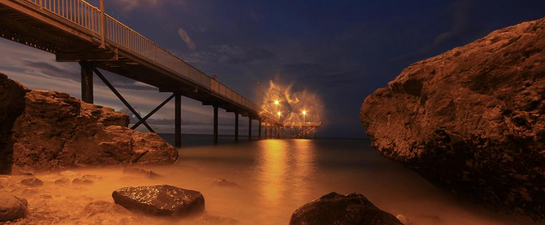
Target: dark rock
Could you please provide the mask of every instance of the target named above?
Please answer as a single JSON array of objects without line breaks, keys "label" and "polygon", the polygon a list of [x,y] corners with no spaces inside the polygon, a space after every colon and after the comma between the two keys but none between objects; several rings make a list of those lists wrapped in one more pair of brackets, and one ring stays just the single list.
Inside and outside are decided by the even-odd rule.
[{"label": "dark rock", "polygon": [[[17,172],[16,176],[17,175],[26,176],[34,176],[34,174],[29,172]],[[12,172],[13,174],[13,171]]]},{"label": "dark rock", "polygon": [[26,91],[24,87],[20,84],[7,78],[8,77],[0,72],[0,174],[10,174],[12,170],[13,158],[13,148],[12,131],[15,121],[23,112],[25,105],[25,97]]},{"label": "dark rock", "polygon": [[29,90],[0,73],[0,174],[11,169],[13,164],[15,170],[26,171],[38,171],[83,166],[124,165],[133,164],[167,164],[174,163],[178,157],[178,151],[155,133],[141,133],[128,128],[129,117],[121,112],[117,112],[112,109],[83,102],[65,93],[53,91]]},{"label": "dark rock", "polygon": [[205,205],[205,200],[203,196],[200,192],[191,190],[184,189],[167,185],[158,185],[156,186],[128,187],[119,189],[113,192],[112,196],[116,204],[120,205],[131,211],[136,211],[155,216],[164,216],[181,217],[198,214],[204,211]]},{"label": "dark rock", "polygon": [[215,216],[206,214],[200,217],[194,221],[194,224],[201,225],[235,225],[240,224],[238,220],[226,217]]},{"label": "dark rock", "polygon": [[290,225],[305,225],[310,224],[314,225],[347,224],[378,225],[403,225],[396,217],[391,214],[381,210],[375,206],[364,196],[360,194],[354,193],[347,195],[341,195],[333,192],[323,196],[297,209],[292,215],[290,221]]},{"label": "dark rock", "polygon": [[55,180],[54,184],[55,183],[57,185],[66,185],[70,183],[70,179],[65,177]]},{"label": "dark rock", "polygon": [[28,179],[23,179],[21,182],[21,184],[32,187],[36,187],[43,186],[44,182],[37,178],[26,178]]},{"label": "dark rock", "polygon": [[76,179],[72,180],[72,184],[77,185],[92,185],[94,183],[93,180],[82,178],[74,178]]},{"label": "dark rock", "polygon": [[372,138],[373,146],[385,157],[404,164],[438,186],[462,196],[494,206],[500,206],[511,211],[539,218],[545,218],[545,145],[545,18],[495,31],[482,39],[432,58],[415,63],[407,68],[385,88],[380,88],[365,99],[360,115],[368,136]]},{"label": "dark rock", "polygon": [[237,183],[230,181],[226,179],[224,179],[222,178],[217,180],[213,183],[216,184],[217,186],[228,187],[240,187]]},{"label": "dark rock", "polygon": [[0,222],[13,221],[21,218],[25,218],[28,213],[28,203],[26,199],[22,198],[6,193],[0,193]]},{"label": "dark rock", "polygon": [[123,174],[128,175],[136,175],[141,177],[153,179],[156,178],[161,178],[162,176],[156,173],[151,170],[149,170],[137,167],[125,167],[123,171]]}]

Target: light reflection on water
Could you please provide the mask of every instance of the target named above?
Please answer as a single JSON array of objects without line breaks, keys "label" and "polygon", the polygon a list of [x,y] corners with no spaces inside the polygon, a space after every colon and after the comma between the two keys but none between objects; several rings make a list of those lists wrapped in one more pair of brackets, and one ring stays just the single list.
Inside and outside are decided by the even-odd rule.
[{"label": "light reflection on water", "polygon": [[312,142],[307,140],[295,140],[291,141],[277,140],[267,140],[259,142],[259,153],[257,164],[259,175],[259,181],[263,195],[263,201],[266,202],[271,211],[277,211],[277,209],[282,207],[284,198],[289,198],[299,202],[307,199],[308,191],[311,187],[311,184],[314,171],[314,153],[312,147]]},{"label": "light reflection on water", "polygon": [[[206,210],[209,214],[234,218],[245,224],[287,224],[293,211],[304,204],[332,191],[344,194],[355,192],[362,193],[378,207],[395,215],[403,214],[412,220],[411,224],[427,225],[436,224],[456,225],[460,224],[481,225],[522,224],[516,218],[491,212],[481,207],[463,202],[439,190],[416,174],[400,165],[381,157],[370,145],[369,141],[353,140],[262,140],[260,141],[215,146],[187,147],[180,149],[180,162],[174,166],[155,168],[158,172],[164,174],[170,184],[201,191],[206,199]],[[219,178],[225,178],[239,184],[242,188],[228,188],[215,186],[212,182]]]}]

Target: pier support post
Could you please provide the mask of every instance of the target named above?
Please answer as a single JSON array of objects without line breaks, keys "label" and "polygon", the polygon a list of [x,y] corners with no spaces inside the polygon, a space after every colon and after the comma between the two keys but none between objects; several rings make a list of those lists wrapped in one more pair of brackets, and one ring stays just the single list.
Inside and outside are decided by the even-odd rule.
[{"label": "pier support post", "polygon": [[249,115],[249,139],[251,142],[252,138],[252,119]]},{"label": "pier support post", "polygon": [[173,94],[175,95],[175,147],[181,147],[181,94],[177,93]]},{"label": "pier support post", "polygon": [[239,138],[239,116],[238,112],[235,112],[235,142],[238,142]]},{"label": "pier support post", "polygon": [[262,135],[261,133],[262,131],[262,123],[260,118],[258,121],[259,124],[258,129],[258,140],[260,140]]},{"label": "pier support post", "polygon": [[92,64],[86,61],[82,61],[81,63],[80,61],[81,71],[81,95],[82,101],[93,104],[92,103],[94,102],[93,91],[93,68]]},{"label": "pier support post", "polygon": [[218,105],[213,105],[214,111],[214,126],[213,131],[214,129],[214,144],[218,144]]}]

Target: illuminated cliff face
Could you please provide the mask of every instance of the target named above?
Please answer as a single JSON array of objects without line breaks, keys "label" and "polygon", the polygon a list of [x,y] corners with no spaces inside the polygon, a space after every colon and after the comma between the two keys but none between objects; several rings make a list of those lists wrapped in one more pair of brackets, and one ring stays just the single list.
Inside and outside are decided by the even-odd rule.
[{"label": "illuminated cliff face", "polygon": [[316,94],[306,90],[302,91],[293,91],[293,85],[284,85],[270,81],[268,87],[261,91],[260,96],[262,100],[261,105],[265,113],[277,116],[281,122],[288,126],[300,126],[304,123],[318,123],[322,122],[324,109],[320,97]]}]

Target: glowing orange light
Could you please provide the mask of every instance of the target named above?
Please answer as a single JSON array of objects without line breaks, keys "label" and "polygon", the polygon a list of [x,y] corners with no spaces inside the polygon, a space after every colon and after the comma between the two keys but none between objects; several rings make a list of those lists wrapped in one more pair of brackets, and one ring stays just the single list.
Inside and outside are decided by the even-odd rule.
[{"label": "glowing orange light", "polygon": [[281,115],[281,112],[279,112],[281,111],[277,112],[277,114],[280,118]]},{"label": "glowing orange light", "polygon": [[306,115],[308,113],[306,112],[308,111],[304,110],[302,111],[303,115]]},{"label": "glowing orange light", "polygon": [[275,105],[279,105],[279,101],[277,100],[275,100],[274,103]]}]

